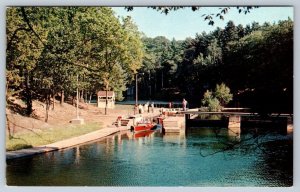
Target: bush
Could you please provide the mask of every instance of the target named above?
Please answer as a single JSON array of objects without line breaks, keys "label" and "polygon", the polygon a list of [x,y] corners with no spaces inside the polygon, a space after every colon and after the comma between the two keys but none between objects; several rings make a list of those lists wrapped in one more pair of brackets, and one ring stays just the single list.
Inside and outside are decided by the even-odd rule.
[{"label": "bush", "polygon": [[208,90],[204,93],[204,95],[202,101],[202,105],[204,106],[208,106],[213,97],[212,92]]},{"label": "bush", "polygon": [[221,106],[223,106],[227,104],[232,100],[233,96],[230,92],[230,88],[228,87],[223,83],[220,84],[222,85],[217,84],[215,89],[215,93],[214,94],[216,98],[220,101]]},{"label": "bush", "polygon": [[230,89],[223,83],[221,85],[217,84],[216,87],[215,91],[214,93],[208,90],[204,93],[202,101],[202,105],[209,108],[207,109],[210,111],[220,111],[224,105],[228,104],[232,99],[233,95],[230,93]]},{"label": "bush", "polygon": [[221,110],[222,106],[221,107],[219,100],[217,98],[213,98],[210,100],[209,101],[208,105],[209,111],[213,111],[216,112]]}]

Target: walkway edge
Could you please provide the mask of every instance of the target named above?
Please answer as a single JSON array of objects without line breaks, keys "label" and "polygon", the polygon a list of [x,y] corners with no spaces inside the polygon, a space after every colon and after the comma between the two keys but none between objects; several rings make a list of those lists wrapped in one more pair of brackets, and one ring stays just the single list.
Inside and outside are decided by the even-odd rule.
[{"label": "walkway edge", "polygon": [[79,136],[60,141],[51,144],[34,147],[32,148],[24,149],[13,151],[6,152],[6,160],[16,159],[17,158],[27,157],[43,153],[59,150],[82,144],[96,140],[100,139],[118,132],[121,131],[127,130],[127,128],[104,128],[97,131],[92,132]]}]

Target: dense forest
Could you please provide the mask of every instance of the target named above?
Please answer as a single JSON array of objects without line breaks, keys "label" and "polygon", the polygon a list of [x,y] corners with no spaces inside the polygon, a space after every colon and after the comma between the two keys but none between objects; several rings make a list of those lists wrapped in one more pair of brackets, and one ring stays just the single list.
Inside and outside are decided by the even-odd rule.
[{"label": "dense forest", "polygon": [[227,106],[242,107],[248,107],[261,112],[292,112],[293,108],[293,21],[289,19],[272,24],[268,23],[260,24],[255,22],[246,26],[236,25],[232,21],[228,22],[224,29],[218,28],[208,34],[199,32],[192,38],[188,38],[183,41],[170,40],[162,36],[151,38],[147,37],[140,32],[131,17],[121,18],[117,17],[111,8],[101,7],[16,7],[7,9],[7,48],[6,71],[6,97],[8,105],[10,96],[17,96],[25,102],[27,107],[26,114],[30,115],[32,111],[32,101],[38,99],[46,103],[48,109],[55,98],[59,98],[62,104],[66,99],[76,96],[76,88],[79,87],[80,97],[88,99],[99,90],[114,90],[117,94],[117,99],[122,100],[126,95],[127,88],[135,86],[134,75],[138,73],[139,99],[160,99],[168,101],[187,99],[191,107],[200,107],[205,92],[214,90],[217,84],[224,84],[229,87],[234,99]]},{"label": "dense forest", "polygon": [[180,100],[184,97],[188,99],[193,107],[199,107],[204,94],[207,90],[211,91],[215,89],[216,85],[223,83],[230,88],[230,90],[233,95],[233,100],[229,105],[233,107],[249,107],[256,111],[265,112],[288,112],[292,113],[293,107],[293,21],[289,19],[275,24],[265,23],[261,25],[255,22],[246,26],[238,25],[236,26],[233,21],[229,21],[224,29],[218,28],[208,34],[204,32],[196,35],[195,38],[188,38],[183,41],[169,40],[165,37],[143,38],[143,42],[145,47],[145,53],[141,70],[146,75],[141,81],[144,91],[144,98],[151,97],[167,100]]}]

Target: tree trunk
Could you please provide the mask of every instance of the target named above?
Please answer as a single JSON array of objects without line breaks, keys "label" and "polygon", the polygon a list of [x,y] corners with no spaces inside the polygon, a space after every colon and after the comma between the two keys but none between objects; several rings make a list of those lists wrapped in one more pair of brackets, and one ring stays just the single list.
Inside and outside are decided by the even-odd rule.
[{"label": "tree trunk", "polygon": [[75,98],[73,94],[72,99],[72,106],[75,106],[74,102]]},{"label": "tree trunk", "polygon": [[91,101],[92,97],[92,93],[90,93],[89,98],[89,104]]},{"label": "tree trunk", "polygon": [[88,93],[86,89],[85,94],[85,102],[88,103]]},{"label": "tree trunk", "polygon": [[27,106],[26,111],[26,113],[29,117],[33,111],[32,106],[32,96],[30,86],[30,80],[28,72],[25,75],[26,81],[25,86],[25,90],[26,106]]},{"label": "tree trunk", "polygon": [[[13,138],[13,134],[12,136],[11,132],[10,124],[7,113],[6,114],[6,118],[7,130],[9,135],[9,139],[12,139]],[[8,83],[6,83],[6,103],[7,103],[9,98],[8,95]]]},{"label": "tree trunk", "polygon": [[64,90],[61,90],[61,96],[60,101],[60,105],[63,105],[64,101]]},{"label": "tree trunk", "polygon": [[52,110],[54,110],[55,106],[55,94],[53,90],[52,95],[52,99],[53,103],[52,106]]},{"label": "tree trunk", "polygon": [[78,101],[83,102],[84,102],[84,96],[83,98],[84,92],[82,89],[80,92],[80,100]]},{"label": "tree trunk", "polygon": [[6,116],[6,120],[9,137],[9,141],[10,140],[13,138],[13,134],[11,133],[10,122],[9,121],[7,113]]},{"label": "tree trunk", "polygon": [[49,112],[50,105],[51,103],[50,94],[46,93],[45,99],[46,103],[45,101],[46,105],[46,109],[45,122],[48,122]]}]

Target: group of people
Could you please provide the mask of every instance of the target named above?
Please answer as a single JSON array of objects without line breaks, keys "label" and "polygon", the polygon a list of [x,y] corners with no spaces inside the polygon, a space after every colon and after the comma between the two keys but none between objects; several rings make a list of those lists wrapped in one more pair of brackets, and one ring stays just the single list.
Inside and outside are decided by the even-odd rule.
[{"label": "group of people", "polygon": [[[153,103],[152,101],[150,105],[149,102],[145,103],[144,105],[140,104],[137,106],[135,107],[138,109],[138,113],[141,114],[145,113],[143,112],[153,113],[154,111],[154,101]],[[183,97],[182,106],[183,111],[186,111],[188,102]],[[172,108],[173,104],[172,102],[169,102],[169,108]]]},{"label": "group of people", "polygon": [[154,101],[153,103],[152,101],[150,105],[148,101],[145,105],[144,103],[144,106],[141,104],[138,105],[138,109],[139,113],[140,114],[144,113],[146,110],[149,114],[150,112],[153,113],[154,111]]},{"label": "group of people", "polygon": [[[182,105],[183,112],[184,111],[186,111],[188,102],[183,98]],[[169,102],[168,104],[169,108],[173,108],[173,102]]]}]

